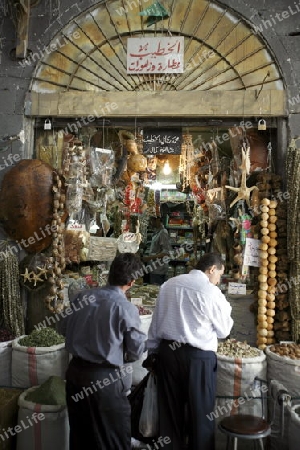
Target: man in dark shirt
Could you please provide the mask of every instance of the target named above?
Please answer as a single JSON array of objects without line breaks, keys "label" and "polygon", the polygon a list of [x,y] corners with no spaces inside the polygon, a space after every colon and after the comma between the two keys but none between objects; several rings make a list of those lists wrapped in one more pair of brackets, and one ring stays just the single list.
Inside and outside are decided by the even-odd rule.
[{"label": "man in dark shirt", "polygon": [[150,272],[150,283],[153,284],[162,285],[167,279],[168,267],[169,267],[168,263],[163,260],[164,256],[169,256],[172,249],[168,232],[164,227],[161,218],[152,216],[150,219],[150,227],[154,230],[149,251],[149,255],[143,257],[143,262],[150,262],[149,266]]},{"label": "man in dark shirt", "polygon": [[66,383],[67,401],[70,429],[70,450],[131,450],[130,406],[127,396],[130,389],[132,366],[124,363],[140,359],[144,350],[145,341],[147,336],[141,331],[141,323],[137,307],[127,300],[125,293],[134,283],[134,274],[141,269],[141,263],[136,255],[129,253],[124,253],[117,256],[111,264],[108,280],[109,286],[81,291],[72,302],[71,307],[62,324],[61,332],[66,336],[66,348],[73,356],[66,374]]}]

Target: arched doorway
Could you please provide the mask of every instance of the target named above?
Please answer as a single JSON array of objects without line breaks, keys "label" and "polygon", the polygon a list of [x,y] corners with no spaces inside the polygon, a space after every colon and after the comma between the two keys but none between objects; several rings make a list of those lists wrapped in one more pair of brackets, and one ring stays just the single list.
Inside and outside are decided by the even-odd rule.
[{"label": "arched doorway", "polygon": [[[150,6],[148,0],[124,1],[114,0],[99,3],[83,13],[69,23],[44,51],[43,57],[38,64],[32,81],[31,92],[32,105],[28,115],[35,116],[68,116],[87,115],[101,104],[117,102],[118,106],[113,114],[117,116],[179,115],[192,116],[280,116],[285,115],[285,104],[282,76],[266,45],[242,18],[233,15],[228,8],[207,0],[165,0],[161,3],[168,13],[168,17],[148,27],[147,18],[139,14]],[[126,72],[127,38],[132,37],[150,37],[155,36],[184,36],[184,72],[180,74],[145,74],[133,75]],[[169,106],[176,103],[183,106],[178,110]],[[194,91],[200,91],[196,96]]]}]

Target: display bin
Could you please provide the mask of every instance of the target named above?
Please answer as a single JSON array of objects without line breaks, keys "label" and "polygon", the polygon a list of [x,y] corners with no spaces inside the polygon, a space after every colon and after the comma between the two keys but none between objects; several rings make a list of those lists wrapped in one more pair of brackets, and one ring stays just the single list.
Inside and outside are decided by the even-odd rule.
[{"label": "display bin", "polygon": [[21,394],[24,390],[13,388],[0,388],[0,450],[15,450],[16,446],[16,436],[12,436],[9,432],[5,433],[9,428],[13,428],[17,425],[18,411],[18,399]]}]

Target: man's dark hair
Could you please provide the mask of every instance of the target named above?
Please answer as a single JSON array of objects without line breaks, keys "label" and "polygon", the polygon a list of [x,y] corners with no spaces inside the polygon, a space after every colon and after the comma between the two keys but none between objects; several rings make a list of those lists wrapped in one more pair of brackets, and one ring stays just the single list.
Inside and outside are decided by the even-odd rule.
[{"label": "man's dark hair", "polygon": [[219,253],[205,253],[207,254],[202,255],[197,263],[195,268],[204,272],[209,269],[214,265],[216,266],[218,270],[221,270],[224,265],[224,261]]},{"label": "man's dark hair", "polygon": [[110,267],[108,278],[108,283],[112,286],[124,286],[134,279],[133,273],[134,274],[142,270],[142,264],[140,258],[134,254],[130,253],[123,253],[116,256],[112,263]]}]

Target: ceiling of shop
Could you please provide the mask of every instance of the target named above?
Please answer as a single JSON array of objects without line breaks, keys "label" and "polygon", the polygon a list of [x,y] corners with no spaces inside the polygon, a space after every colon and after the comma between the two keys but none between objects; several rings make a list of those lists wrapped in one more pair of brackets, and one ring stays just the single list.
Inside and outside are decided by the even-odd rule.
[{"label": "ceiling of shop", "polygon": [[[51,43],[59,42],[64,45],[56,45],[56,50],[44,56],[38,65],[32,83],[32,91],[42,93],[52,93],[66,91],[145,91],[242,90],[283,90],[282,80],[276,65],[263,41],[256,35],[246,23],[215,2],[204,0],[164,0],[160,2],[169,13],[169,18],[162,20],[147,28],[145,15],[140,17],[139,13],[150,6],[149,0],[112,0],[99,3],[69,23]],[[152,37],[154,36],[184,36],[185,47],[184,52],[185,71],[181,74],[153,74],[135,75],[127,74],[126,65],[128,37]],[[76,31],[81,35],[78,39],[73,38]]]}]

